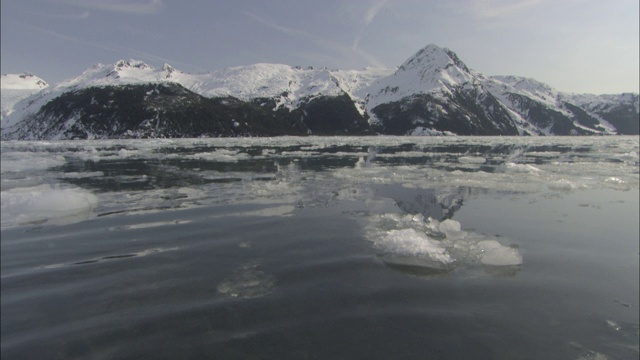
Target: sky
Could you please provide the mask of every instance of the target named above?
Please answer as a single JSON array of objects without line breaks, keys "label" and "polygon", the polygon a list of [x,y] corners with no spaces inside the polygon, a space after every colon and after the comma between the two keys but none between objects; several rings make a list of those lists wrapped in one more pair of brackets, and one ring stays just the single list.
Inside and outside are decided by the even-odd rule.
[{"label": "sky", "polygon": [[31,72],[52,84],[75,77],[96,63],[110,64],[122,59],[137,59],[159,68],[167,63],[182,71],[196,73],[258,63],[276,63],[350,70],[368,66],[395,68],[426,45],[433,44],[453,50],[469,68],[487,75],[516,75],[534,78],[562,91],[593,94],[639,92],[640,42],[639,1],[634,0],[309,0],[1,0],[1,9],[1,73]]}]

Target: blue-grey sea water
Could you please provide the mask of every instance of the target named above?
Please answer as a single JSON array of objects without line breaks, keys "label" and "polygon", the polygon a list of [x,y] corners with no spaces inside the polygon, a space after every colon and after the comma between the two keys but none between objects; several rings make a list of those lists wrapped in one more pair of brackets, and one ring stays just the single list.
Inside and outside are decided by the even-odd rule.
[{"label": "blue-grey sea water", "polygon": [[1,142],[1,359],[596,359],[637,359],[639,355],[639,137],[312,137]]}]

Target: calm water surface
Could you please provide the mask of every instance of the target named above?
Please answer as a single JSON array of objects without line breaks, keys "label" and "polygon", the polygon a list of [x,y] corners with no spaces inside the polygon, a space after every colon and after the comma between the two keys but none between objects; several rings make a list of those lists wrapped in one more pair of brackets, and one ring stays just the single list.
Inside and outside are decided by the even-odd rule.
[{"label": "calm water surface", "polygon": [[49,142],[2,142],[1,311],[1,355],[3,359],[197,358],[266,359],[637,359],[639,355],[639,180],[638,137],[558,138],[268,138]]}]

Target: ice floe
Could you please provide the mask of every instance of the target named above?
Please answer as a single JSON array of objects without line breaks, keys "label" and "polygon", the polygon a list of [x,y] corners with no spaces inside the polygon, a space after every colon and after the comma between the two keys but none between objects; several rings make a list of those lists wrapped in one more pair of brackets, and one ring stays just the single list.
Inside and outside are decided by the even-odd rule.
[{"label": "ice floe", "polygon": [[494,237],[462,230],[459,221],[448,219],[441,222],[431,218],[426,219],[420,214],[415,215],[409,214],[404,215],[387,213],[370,217],[366,233],[368,238],[379,252],[385,262],[395,265],[422,267],[440,270],[452,270],[455,266],[479,264],[492,267],[519,266],[523,264],[523,259],[517,248],[503,244]]},{"label": "ice floe", "polygon": [[92,210],[98,204],[98,198],[90,192],[79,188],[67,188],[63,189],[55,188],[47,184],[30,187],[20,187],[1,192],[2,227],[19,224],[38,222],[48,222],[63,223],[77,217],[88,218]]}]

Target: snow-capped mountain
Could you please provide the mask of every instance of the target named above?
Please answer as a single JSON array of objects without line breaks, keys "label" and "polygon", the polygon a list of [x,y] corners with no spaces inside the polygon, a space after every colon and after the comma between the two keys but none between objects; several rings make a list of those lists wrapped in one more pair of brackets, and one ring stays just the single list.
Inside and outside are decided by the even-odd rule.
[{"label": "snow-capped mountain", "polygon": [[447,49],[441,48],[435,45],[428,45],[404,62],[392,75],[380,79],[367,89],[370,94],[367,106],[372,109],[381,104],[397,101],[405,97],[434,92],[441,90],[447,91],[460,85],[477,83],[475,76],[457,57],[454,53]]},{"label": "snow-capped mountain", "polygon": [[194,136],[373,134],[416,135],[458,134],[463,135],[547,135],[638,134],[638,94],[604,95],[579,95],[560,92],[536,80],[513,76],[486,76],[470,69],[451,50],[428,44],[395,69],[340,70],[272,64],[259,64],[231,68],[200,74],[186,73],[167,65],[158,69],[136,60],[120,61],[110,65],[96,64],[77,77],[47,88],[11,106],[11,113],[2,122],[2,138],[38,138]]},{"label": "snow-capped mountain", "polygon": [[374,80],[391,72],[387,69],[367,68],[357,71],[330,70],[326,68],[316,69],[309,67],[305,68],[280,64],[268,64],[262,63],[246,66],[234,67],[202,74],[191,74],[180,71],[167,64],[157,69],[140,61],[131,59],[127,61],[121,60],[112,65],[97,64],[73,79],[59,83],[53,91],[67,91],[80,88],[169,82],[177,83],[198,94],[210,98],[231,96],[246,101],[258,98],[267,98],[274,99],[278,107],[283,106],[289,109],[296,109],[301,102],[317,96],[339,96],[345,93],[352,97],[355,91],[368,85]]},{"label": "snow-capped mountain", "polygon": [[49,86],[44,80],[30,73],[24,73],[20,74],[2,74],[0,82],[0,92],[1,96],[0,100],[1,104],[1,110],[0,119],[1,119],[13,112],[15,104],[21,100],[26,98],[36,93]]},{"label": "snow-capped mountain", "polygon": [[486,85],[490,90],[512,113],[514,118],[535,127],[527,130],[547,135],[551,135],[568,130],[579,132],[638,134],[638,94],[599,95],[566,93],[558,91],[545,84],[534,79],[514,76],[492,76]]},{"label": "snow-capped mountain", "polygon": [[398,135],[408,134],[423,135],[446,133],[473,135],[518,135],[518,128],[506,110],[482,84],[487,81],[483,75],[472,71],[450,50],[433,45],[428,45],[404,62],[392,75],[380,79],[367,89],[369,96],[366,107],[372,118],[372,123],[378,131]]}]

